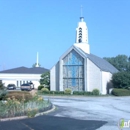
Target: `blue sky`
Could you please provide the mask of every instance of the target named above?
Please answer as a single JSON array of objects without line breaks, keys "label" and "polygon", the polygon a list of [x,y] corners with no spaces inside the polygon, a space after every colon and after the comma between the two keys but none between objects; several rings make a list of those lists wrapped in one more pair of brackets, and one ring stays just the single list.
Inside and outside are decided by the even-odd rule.
[{"label": "blue sky", "polygon": [[78,24],[80,15],[80,6],[83,5],[83,15],[87,24],[88,28],[90,49],[91,53],[92,53],[100,57],[111,57],[116,56],[119,54],[124,54],[128,56],[130,55],[130,0],[0,0],[0,48],[1,46],[0,55],[0,70],[13,68],[22,66],[31,67],[36,61],[36,53],[39,52],[39,58],[41,66],[49,69],[58,61],[60,56],[75,42],[76,28]]}]

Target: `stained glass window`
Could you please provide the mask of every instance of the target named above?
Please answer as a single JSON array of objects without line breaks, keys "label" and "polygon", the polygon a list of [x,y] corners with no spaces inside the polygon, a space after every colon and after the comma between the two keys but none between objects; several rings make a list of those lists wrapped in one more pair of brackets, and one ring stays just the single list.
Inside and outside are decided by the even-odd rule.
[{"label": "stained glass window", "polygon": [[75,90],[78,90],[82,91],[84,87],[84,72],[83,74],[84,70],[84,59],[74,50],[72,50],[63,60],[63,85],[64,89],[67,88],[71,88]]}]

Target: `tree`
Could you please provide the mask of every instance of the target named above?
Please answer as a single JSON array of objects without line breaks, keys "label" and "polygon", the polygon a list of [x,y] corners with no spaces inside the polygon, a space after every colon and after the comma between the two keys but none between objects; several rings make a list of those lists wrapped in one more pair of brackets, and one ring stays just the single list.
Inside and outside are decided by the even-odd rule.
[{"label": "tree", "polygon": [[45,86],[50,87],[50,72],[45,72],[47,73],[44,73],[41,75],[40,84]]},{"label": "tree", "polygon": [[5,88],[3,83],[1,81],[0,84],[0,100],[1,100],[6,96],[7,92],[7,90]]},{"label": "tree", "polygon": [[113,74],[112,79],[113,86],[116,88],[122,88],[129,89],[130,87],[130,73],[126,72],[120,72]]},{"label": "tree", "polygon": [[[36,67],[37,63],[34,63],[32,66],[33,68]],[[38,66],[41,67],[41,66],[38,62]]]},{"label": "tree", "polygon": [[130,72],[130,57],[129,57],[125,55],[119,55],[115,57],[107,58],[105,57],[104,59],[106,60],[119,70],[119,71],[124,72],[125,71]]}]

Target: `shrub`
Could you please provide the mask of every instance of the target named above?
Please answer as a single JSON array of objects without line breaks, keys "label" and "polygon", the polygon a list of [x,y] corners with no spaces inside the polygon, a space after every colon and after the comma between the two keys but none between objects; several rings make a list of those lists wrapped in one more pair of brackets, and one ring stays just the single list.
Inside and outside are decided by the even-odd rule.
[{"label": "shrub", "polygon": [[33,109],[29,108],[27,111],[27,116],[30,118],[35,117],[36,113],[37,115],[38,110],[37,109]]},{"label": "shrub", "polygon": [[64,94],[64,91],[54,91],[54,94]]},{"label": "shrub", "polygon": [[112,91],[112,95],[119,96],[130,96],[130,90],[124,89],[120,89],[114,88]]},{"label": "shrub", "polygon": [[95,95],[99,95],[100,93],[98,89],[93,89],[92,94]]},{"label": "shrub", "polygon": [[38,90],[40,90],[45,87],[43,85],[39,85],[38,88]]},{"label": "shrub", "polygon": [[84,95],[84,91],[73,91],[73,95]]},{"label": "shrub", "polygon": [[67,88],[64,90],[64,94],[70,95],[71,93],[71,89],[69,88]]},{"label": "shrub", "polygon": [[32,99],[32,95],[28,92],[24,91],[13,91],[9,92],[6,96],[6,98],[8,98],[13,99],[11,98],[16,97],[14,98],[20,101],[24,100],[26,102]]},{"label": "shrub", "polygon": [[26,115],[29,117],[33,117],[35,116],[37,112],[42,112],[46,110],[47,110],[52,107],[52,103],[51,105],[50,101],[44,101],[42,96],[35,95],[34,99],[32,100],[27,101],[29,102],[19,101],[16,99],[14,98],[16,97],[12,97],[12,99],[8,98],[7,97],[6,101],[0,102],[0,118],[3,118],[12,117]]},{"label": "shrub", "polygon": [[49,94],[49,92],[48,88],[43,88],[42,87],[41,92],[45,94]]},{"label": "shrub", "polygon": [[55,94],[55,91],[50,91],[50,94]]}]

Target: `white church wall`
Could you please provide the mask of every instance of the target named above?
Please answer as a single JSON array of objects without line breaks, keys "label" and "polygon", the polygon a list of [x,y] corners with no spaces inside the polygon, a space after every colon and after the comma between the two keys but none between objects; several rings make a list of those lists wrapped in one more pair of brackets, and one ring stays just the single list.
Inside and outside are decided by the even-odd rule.
[{"label": "white church wall", "polygon": [[88,87],[87,84],[88,86],[87,79],[87,59],[85,57],[84,62],[84,91],[89,91]]},{"label": "white church wall", "polygon": [[101,93],[101,81],[102,83],[101,76],[101,72],[99,68],[91,61],[88,59],[87,60],[87,91],[91,91],[96,88],[97,90],[98,88]]},{"label": "white church wall", "polygon": [[109,72],[102,71],[102,94],[107,94],[107,85],[110,81],[112,77],[112,74]]},{"label": "white church wall", "polygon": [[59,62],[57,62],[57,64],[51,68],[50,73],[50,90],[53,91],[58,91],[59,89]]},{"label": "white church wall", "polygon": [[82,50],[86,53],[90,54],[90,48],[89,44],[85,43],[82,43],[78,44],[80,43],[75,43],[74,45]]},{"label": "white church wall", "polygon": [[64,60],[60,59],[59,64],[59,91],[64,91],[63,86],[63,61]]},{"label": "white church wall", "polygon": [[4,85],[6,88],[8,84],[15,84],[17,86],[16,80],[2,80],[2,83],[4,83]]},{"label": "white church wall", "polygon": [[15,84],[17,87],[21,87],[19,86],[24,83],[30,82],[30,81],[34,83],[34,87],[37,89],[40,84],[39,81],[41,77],[40,78],[41,74],[2,74],[1,72],[0,77],[0,81],[1,79],[3,84],[4,83],[7,88],[7,85],[13,83],[11,84]]}]

